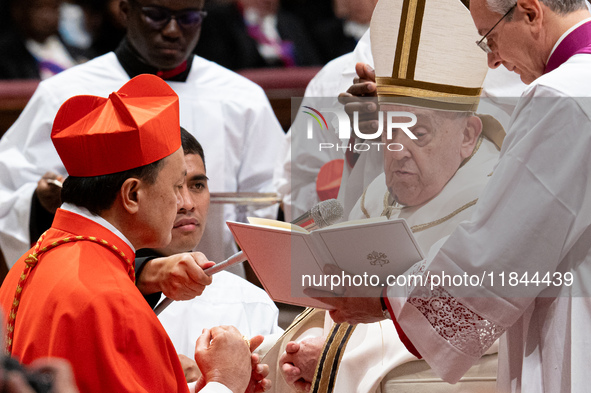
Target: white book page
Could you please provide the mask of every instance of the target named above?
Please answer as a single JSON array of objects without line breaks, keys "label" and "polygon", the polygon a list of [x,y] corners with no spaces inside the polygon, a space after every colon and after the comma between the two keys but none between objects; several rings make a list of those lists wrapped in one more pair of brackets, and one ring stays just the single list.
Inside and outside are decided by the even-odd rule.
[{"label": "white book page", "polygon": [[354,225],[330,228],[314,231],[311,235],[317,243],[321,243],[330,254],[330,260],[341,269],[351,274],[362,275],[378,275],[383,281],[389,275],[398,275],[403,273],[415,263],[423,259],[423,255],[404,219],[397,220],[383,221],[365,225],[361,228]]},{"label": "white book page", "polygon": [[286,229],[292,231],[302,233],[310,233],[305,229],[293,224],[281,221],[271,219],[256,217],[247,217],[249,223],[253,225],[269,227]]},{"label": "white book page", "polygon": [[237,242],[247,257],[250,264],[266,290],[273,300],[280,302],[305,306],[326,308],[325,304],[308,297],[303,292],[304,288],[301,284],[302,275],[322,275],[321,262],[311,249],[312,245],[308,243],[309,235],[289,230],[289,229],[249,224],[228,221],[227,223]]}]

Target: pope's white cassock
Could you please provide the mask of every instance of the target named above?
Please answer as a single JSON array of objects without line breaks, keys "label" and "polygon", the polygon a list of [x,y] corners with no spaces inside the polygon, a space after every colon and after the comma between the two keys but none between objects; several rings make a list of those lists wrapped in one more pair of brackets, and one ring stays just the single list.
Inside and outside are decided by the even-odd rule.
[{"label": "pope's white cassock", "polygon": [[[262,89],[246,79],[214,63],[195,56],[186,82],[167,82],[180,97],[181,125],[196,137],[204,147],[210,192],[273,192],[272,179],[273,165],[283,132]],[[119,89],[130,78],[112,52],[81,65],[70,69],[41,83],[19,118],[0,141],[0,246],[10,267],[30,247],[29,226],[31,199],[38,182],[47,170],[66,176],[66,172],[50,140],[50,133],[54,117],[61,104],[71,96],[85,94],[104,96]],[[222,217],[210,217],[200,249],[213,260],[222,259],[232,254],[235,246],[231,234],[225,225],[225,220],[236,219],[237,213],[233,206],[226,206]],[[276,209],[266,213],[274,218]]]},{"label": "pope's white cassock", "polygon": [[[338,325],[337,334],[342,333],[340,340],[333,342],[332,349],[345,344],[341,360],[335,351],[330,351],[331,346],[326,348],[327,355],[316,376],[319,387],[313,392],[328,392],[327,385],[333,385],[333,392],[352,392],[358,393],[396,391],[403,386],[412,386],[414,391],[433,391],[437,389],[460,389],[445,383],[434,375],[425,364],[410,353],[399,339],[392,321],[386,320],[378,323],[360,324],[350,329],[347,324]],[[481,136],[471,157],[465,161],[441,192],[426,204],[420,207],[403,207],[396,204],[387,189],[384,174],[377,177],[365,191],[349,216],[351,220],[385,215],[392,219],[405,218],[422,249],[427,252],[434,243],[447,236],[463,221],[469,219],[481,192],[489,180],[499,156],[499,147],[489,139]],[[305,338],[320,335],[327,338],[335,327],[328,313],[322,310],[306,311],[306,318],[299,320],[286,330],[286,334],[262,361],[272,365],[272,375],[276,375],[274,392],[292,392],[281,377],[279,367],[274,371],[274,359],[282,354],[289,339],[300,341]],[[471,371],[463,383],[470,389],[494,388],[496,376],[496,347],[490,350],[491,355],[484,357],[478,368]],[[504,133],[500,126],[495,129],[484,129],[483,133],[500,142]],[[413,362],[406,369],[396,368],[408,362]],[[334,364],[335,370],[330,372]]]},{"label": "pope's white cassock", "polygon": [[[504,141],[499,162],[475,209],[471,221],[460,224],[438,252],[410,270],[434,276],[443,274],[493,274],[495,281],[485,280],[483,286],[470,293],[466,288],[448,285],[410,288],[390,287],[387,293],[395,315],[406,335],[435,371],[447,381],[456,381],[502,333],[507,332],[502,340],[499,363],[499,386],[501,391],[528,392],[588,392],[591,310],[591,154],[591,54],[575,54],[555,70],[542,76],[531,84],[520,99]],[[509,282],[509,273],[514,273],[518,280]],[[499,278],[503,272],[505,276],[504,287]],[[439,297],[437,302],[430,301],[430,296]],[[525,286],[523,278],[531,281]],[[545,278],[551,283],[539,282]]]}]

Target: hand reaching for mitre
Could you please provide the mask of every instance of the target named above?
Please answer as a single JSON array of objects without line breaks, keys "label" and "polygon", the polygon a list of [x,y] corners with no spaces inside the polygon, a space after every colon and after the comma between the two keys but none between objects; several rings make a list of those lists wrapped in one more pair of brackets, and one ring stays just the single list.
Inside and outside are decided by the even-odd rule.
[{"label": "hand reaching for mitre", "polygon": [[345,112],[349,115],[350,119],[354,119],[353,115],[356,111],[359,116],[358,126],[361,133],[368,134],[374,133],[379,129],[378,116],[377,91],[375,72],[372,67],[364,63],[356,63],[356,72],[358,76],[354,79],[353,83],[346,92],[339,94],[339,102],[344,106]]}]

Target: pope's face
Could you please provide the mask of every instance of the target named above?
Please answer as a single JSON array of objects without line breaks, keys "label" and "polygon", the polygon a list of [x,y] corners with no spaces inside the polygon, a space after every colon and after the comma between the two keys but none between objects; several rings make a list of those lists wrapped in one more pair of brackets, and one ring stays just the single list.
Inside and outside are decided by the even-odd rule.
[{"label": "pope's face", "polygon": [[[480,131],[479,120],[468,120],[474,117],[432,110],[422,109],[405,106],[383,105],[381,111],[412,112],[417,116],[417,124],[410,129],[418,139],[412,140],[401,129],[394,129],[390,140],[387,139],[387,134],[384,127],[383,140],[387,145],[391,143],[398,143],[403,145],[403,149],[399,151],[384,150],[384,166],[387,187],[390,192],[399,203],[408,206],[418,206],[427,202],[437,195],[458,169],[462,161],[471,154]],[[473,136],[466,127],[475,126],[476,132]],[[408,118],[393,119],[401,123],[407,122]]]},{"label": "pope's face", "polygon": [[157,250],[163,255],[171,255],[183,252],[191,251],[199,244],[205,228],[210,199],[208,184],[204,163],[200,156],[196,154],[187,154],[185,158],[187,173],[182,190],[182,196],[183,202],[179,206],[172,231],[172,241],[167,247]]},{"label": "pope's face", "polygon": [[180,147],[177,151],[164,159],[160,170],[153,184],[143,184],[139,191],[138,227],[137,230],[142,239],[141,248],[157,248],[165,246],[171,242],[171,230],[174,224],[177,211],[184,202],[182,190],[185,179],[186,169],[183,152]]},{"label": "pope's face", "polygon": [[167,11],[198,11],[203,9],[204,0],[125,0],[122,4],[122,10],[125,15],[127,23],[127,36],[130,43],[147,63],[159,69],[169,70],[178,66],[190,56],[198,41],[202,25],[198,24],[191,26],[181,26],[176,19],[171,19],[163,28],[154,28],[154,24],[150,20],[150,13],[143,12],[142,7],[155,7],[157,11],[149,10],[157,15]]}]

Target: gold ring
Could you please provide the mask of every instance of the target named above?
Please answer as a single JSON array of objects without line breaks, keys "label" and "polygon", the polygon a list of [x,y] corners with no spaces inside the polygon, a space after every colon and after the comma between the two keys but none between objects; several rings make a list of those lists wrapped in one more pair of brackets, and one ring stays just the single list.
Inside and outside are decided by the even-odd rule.
[{"label": "gold ring", "polygon": [[242,336],[242,338],[246,344],[249,350],[250,350],[250,341],[246,336]]}]

